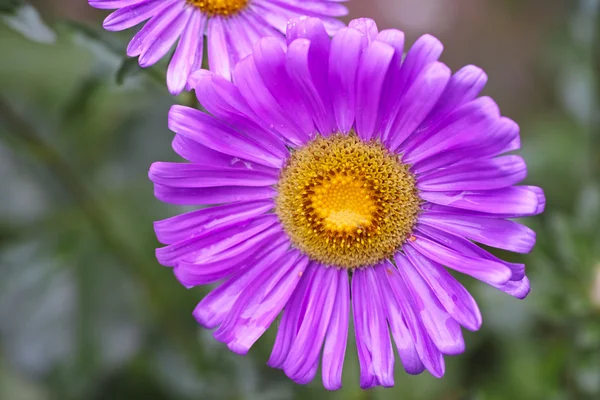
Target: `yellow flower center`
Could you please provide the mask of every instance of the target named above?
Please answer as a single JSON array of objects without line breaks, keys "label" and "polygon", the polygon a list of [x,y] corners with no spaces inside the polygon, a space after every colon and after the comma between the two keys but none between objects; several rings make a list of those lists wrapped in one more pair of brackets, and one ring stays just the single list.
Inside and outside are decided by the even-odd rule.
[{"label": "yellow flower center", "polygon": [[247,6],[250,0],[187,0],[189,4],[197,7],[204,13],[210,16],[230,16],[236,14]]},{"label": "yellow flower center", "polygon": [[371,265],[391,256],[410,235],[415,224],[421,201],[419,197],[414,176],[409,171],[409,167],[399,161],[398,156],[390,153],[377,141],[363,142],[355,135],[344,136],[339,134],[328,137],[319,137],[293,152],[280,177],[276,202],[276,212],[285,230],[294,245],[315,260],[324,264],[347,268],[354,268]]}]

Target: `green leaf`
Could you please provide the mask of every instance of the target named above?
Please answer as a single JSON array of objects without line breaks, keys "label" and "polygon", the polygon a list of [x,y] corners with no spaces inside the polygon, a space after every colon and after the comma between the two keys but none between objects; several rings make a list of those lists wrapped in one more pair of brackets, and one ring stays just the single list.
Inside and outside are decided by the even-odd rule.
[{"label": "green leaf", "polygon": [[37,10],[32,6],[28,4],[24,4],[16,8],[10,4],[14,4],[14,0],[5,0],[0,7],[0,11],[6,9],[13,12],[11,14],[3,16],[2,18],[6,25],[18,32],[30,40],[40,43],[48,44],[52,44],[56,42],[56,33],[47,26],[42,20]]}]

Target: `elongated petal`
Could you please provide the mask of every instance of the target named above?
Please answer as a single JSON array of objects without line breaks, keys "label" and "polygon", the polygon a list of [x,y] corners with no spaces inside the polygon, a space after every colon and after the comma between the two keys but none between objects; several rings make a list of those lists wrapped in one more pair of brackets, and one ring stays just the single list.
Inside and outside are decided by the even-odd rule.
[{"label": "elongated petal", "polygon": [[306,309],[303,305],[308,297],[307,297],[316,273],[320,267],[312,263],[306,269],[299,284],[296,288],[284,310],[271,355],[268,361],[268,365],[274,368],[282,368],[291,347],[297,335],[299,327],[305,315]]},{"label": "elongated petal", "polygon": [[450,167],[420,176],[417,186],[420,190],[433,191],[483,190],[499,189],[519,183],[527,176],[527,168],[524,160],[519,156],[513,155],[492,159],[473,161]]},{"label": "elongated petal", "polygon": [[264,270],[274,262],[283,256],[290,246],[287,240],[282,242],[278,241],[271,246],[268,246],[265,251],[254,253],[257,255],[246,264],[245,268],[241,269],[225,282],[207,295],[197,306],[194,310],[193,315],[200,324],[206,328],[213,329],[221,325],[244,289],[251,281],[264,272]]},{"label": "elongated petal", "polygon": [[[89,3],[96,8],[120,8],[112,13],[104,20],[103,25],[104,29],[111,31],[118,31],[130,28],[152,17],[157,14],[166,7],[172,5],[175,0],[168,1],[160,0],[130,0],[128,1],[112,2],[111,7],[109,7],[109,2],[101,2]],[[106,3],[101,7],[97,6]]]},{"label": "elongated petal", "polygon": [[257,68],[254,58],[250,56],[241,61],[235,68],[234,73],[235,81],[243,97],[254,112],[265,122],[290,143],[296,146],[300,146],[309,140],[308,134],[300,129],[278,103],[265,84]]},{"label": "elongated petal", "polygon": [[201,65],[203,54],[204,32],[206,24],[206,19],[202,13],[198,12],[192,12],[187,24],[184,29],[179,43],[167,70],[167,85],[171,94],[176,95],[180,93],[186,86],[189,77],[197,65]]},{"label": "elongated petal", "polygon": [[356,78],[361,55],[363,48],[363,42],[361,33],[354,29],[348,28],[343,28],[332,39],[330,56],[329,61],[329,84],[332,96],[332,101],[338,128],[342,133],[347,133],[352,129],[355,117],[356,97]]},{"label": "elongated petal", "polygon": [[422,129],[436,123],[442,118],[455,109],[470,101],[474,100],[479,94],[487,82],[487,76],[483,70],[478,67],[471,65],[467,65],[452,75],[438,103],[435,108],[427,118]]},{"label": "elongated petal", "polygon": [[413,164],[439,154],[461,147],[466,147],[470,142],[474,142],[476,137],[482,137],[494,127],[495,122],[499,117],[498,107],[491,99],[483,97],[475,100],[464,105],[445,117],[441,122],[428,130],[420,132],[408,141],[403,149],[405,153],[403,160],[408,163]]},{"label": "elongated petal", "polygon": [[[387,101],[385,121],[382,131],[382,139],[386,142],[390,137],[391,133],[395,132],[396,121],[406,114],[404,110],[409,102],[404,97],[419,75],[422,75],[424,70],[431,64],[437,61],[443,50],[442,44],[435,37],[428,35],[424,35],[417,40],[408,52],[405,59],[402,63],[400,68],[395,74],[390,83],[390,90],[397,95],[396,101]],[[401,62],[401,56],[399,61]]]},{"label": "elongated petal", "polygon": [[296,90],[296,86],[289,84],[290,78],[286,69],[286,55],[280,45],[274,38],[268,37],[258,41],[254,47],[253,55],[257,71],[262,79],[267,89],[273,97],[275,101],[282,109],[282,115],[294,115],[294,118],[290,120],[303,137],[313,137],[315,133],[315,129],[311,114],[300,93]]},{"label": "elongated petal", "polygon": [[523,225],[506,219],[487,218],[455,213],[457,214],[438,212],[424,213],[419,216],[419,222],[423,224],[429,225],[440,229],[490,246],[521,253],[529,253],[535,244],[536,236],[535,232]]},{"label": "elongated petal", "polygon": [[181,284],[188,288],[214,283],[226,278],[235,272],[241,270],[247,265],[255,262],[254,255],[273,243],[273,241],[280,241],[284,235],[280,228],[275,225],[217,254],[204,256],[187,256],[181,259],[174,268],[174,274]]},{"label": "elongated petal", "polygon": [[257,200],[271,199],[275,197],[277,192],[274,188],[266,187],[231,186],[204,188],[183,188],[154,184],[154,194],[156,198],[167,203],[182,205],[210,205],[235,202],[243,202]]},{"label": "elongated petal", "polygon": [[269,166],[278,167],[282,166],[283,160],[270,153],[254,142],[235,131],[227,126],[222,122],[198,110],[182,106],[175,105],[171,107],[169,114],[169,128],[176,133],[180,134],[196,141],[216,151],[226,154]]},{"label": "elongated petal", "polygon": [[214,333],[215,339],[224,342],[235,353],[244,355],[256,341],[266,330],[281,311],[291,295],[308,263],[308,258],[300,256],[299,252],[293,250],[288,252],[280,259],[276,261],[248,284],[234,304],[230,312],[221,325]]},{"label": "elongated petal", "polygon": [[415,79],[398,102],[397,107],[397,116],[389,121],[390,128],[388,134],[384,128],[383,136],[389,149],[395,150],[399,148],[402,144],[415,130],[432,109],[443,91],[450,77],[450,71],[448,67],[441,63],[436,62],[428,65]]},{"label": "elongated petal", "polygon": [[374,41],[366,48],[358,66],[357,79],[356,109],[355,113],[356,117],[356,126],[359,137],[364,141],[368,141],[373,137],[378,134],[381,122],[380,102],[382,97],[382,93],[384,89],[383,85],[389,68],[394,56],[395,51],[393,47],[380,41]]},{"label": "elongated petal", "polygon": [[342,386],[342,372],[346,349],[348,332],[349,302],[350,298],[348,273],[343,269],[336,270],[337,280],[337,292],[334,306],[329,326],[327,332],[325,344],[323,350],[323,356],[322,377],[324,387],[329,390],[339,390]]},{"label": "elongated petal", "polygon": [[286,360],[283,365],[283,370],[290,378],[299,383],[305,384],[312,380],[316,371],[323,342],[329,325],[337,294],[338,272],[333,268],[328,268],[320,265],[313,279],[312,285],[307,292],[304,305],[306,309],[303,320],[299,326],[297,335],[290,349]]},{"label": "elongated petal", "polygon": [[290,41],[286,55],[286,68],[290,77],[304,96],[305,102],[311,109],[313,118],[319,132],[326,136],[336,131],[336,126],[328,81],[331,41],[320,20],[313,18],[300,20],[296,25],[294,33],[296,37],[292,42],[288,31],[288,41]]},{"label": "elongated petal", "polygon": [[442,244],[419,235],[415,235],[416,239],[410,245],[420,253],[426,257],[438,263],[487,282],[493,282],[499,284],[504,284],[511,278],[512,274],[511,270],[503,264],[490,260],[472,257],[467,256],[461,253],[447,247]]},{"label": "elongated petal", "polygon": [[232,127],[237,131],[253,138],[271,153],[281,158],[286,158],[289,154],[281,137],[266,125],[252,110],[236,86],[222,77],[206,71],[198,71],[193,77],[195,90],[200,102],[211,114]]},{"label": "elongated petal", "polygon": [[192,162],[197,165],[208,169],[243,170],[248,170],[262,172],[269,175],[278,173],[277,169],[243,159],[213,150],[201,144],[194,140],[182,135],[176,134],[172,143],[172,147],[176,153],[185,159]]},{"label": "elongated petal", "polygon": [[410,332],[405,322],[405,318],[395,297],[395,293],[389,282],[388,276],[391,266],[384,264],[374,267],[377,277],[380,292],[384,300],[382,304],[386,313],[386,318],[395,342],[402,363],[407,373],[412,374],[419,374],[424,371],[425,367],[421,360]]},{"label": "elongated petal", "polygon": [[218,17],[214,18],[210,18],[208,22],[207,33],[207,37],[208,59],[210,70],[230,80],[232,67],[230,62],[229,47],[227,42],[223,19]]},{"label": "elongated petal", "polygon": [[276,217],[272,215],[266,215],[255,219],[245,224],[241,224],[221,230],[217,228],[213,231],[207,231],[203,235],[177,242],[171,245],[160,248],[156,250],[156,255],[158,260],[162,265],[169,266],[175,266],[180,259],[184,258],[189,259],[193,257],[208,256],[214,255],[218,253],[242,242],[278,223]]},{"label": "elongated petal", "polygon": [[360,386],[364,389],[377,385],[381,385],[385,387],[390,387],[394,385],[393,369],[394,365],[394,356],[385,317],[382,307],[380,294],[376,285],[375,272],[372,268],[356,269],[352,278],[352,299],[356,340],[361,371]]},{"label": "elongated petal", "polygon": [[238,203],[206,208],[186,213],[160,221],[155,221],[154,226],[155,232],[159,241],[164,244],[169,244],[203,234],[203,233],[216,227],[222,227],[231,226],[266,213],[274,207],[274,203],[269,200],[242,203]]},{"label": "elongated petal", "polygon": [[403,279],[400,275],[396,267],[388,262],[384,265],[385,273],[379,276],[386,276],[394,294],[394,298],[401,310],[405,324],[409,331],[420,359],[428,371],[434,376],[439,378],[443,376],[445,371],[445,365],[443,356],[437,348],[429,336],[422,322],[417,313],[416,305]]},{"label": "elongated petal", "polygon": [[217,169],[213,167],[205,167],[190,163],[178,163],[154,162],[149,171],[149,178],[154,182],[158,184],[174,187],[187,188],[200,188],[230,186],[268,186],[276,184],[278,180],[277,175],[245,169]]},{"label": "elongated petal", "polygon": [[536,215],[543,211],[545,200],[542,193],[536,187],[524,186],[514,187],[514,186],[495,190],[481,191],[432,192],[426,191],[421,192],[421,198],[430,202],[446,206],[462,209],[488,213],[500,216],[511,216],[518,217]]},{"label": "elongated petal", "polygon": [[431,289],[419,274],[411,262],[405,257],[398,253],[394,256],[398,270],[411,294],[418,313],[426,329],[428,334],[438,349],[444,354],[459,354],[463,352],[465,347],[459,324],[449,315]]},{"label": "elongated petal", "polygon": [[[502,264],[511,270],[512,274],[510,278],[511,281],[517,281],[523,279],[525,272],[525,264],[510,263],[500,259],[468,240],[464,238],[428,225],[422,224],[417,227],[418,231],[424,234],[428,237],[458,252],[470,257],[480,258],[497,262]],[[487,283],[491,282],[483,280]]]},{"label": "elongated petal", "polygon": [[155,42],[162,31],[172,24],[173,20],[179,15],[180,15],[184,4],[176,0],[164,4],[169,7],[160,8],[154,15],[131,40],[126,51],[127,55],[132,57],[137,56],[145,52]]},{"label": "elongated petal", "polygon": [[368,44],[371,44],[372,41],[375,40],[378,34],[378,29],[376,23],[373,19],[367,18],[359,18],[351,21],[348,26],[358,31],[368,40]]},{"label": "elongated petal", "polygon": [[88,0],[90,6],[100,9],[115,9],[127,7],[136,4],[147,2],[149,0]]},{"label": "elongated petal", "polygon": [[440,265],[423,256],[409,246],[404,246],[404,250],[410,262],[426,282],[445,309],[455,320],[466,328],[473,331],[477,330],[481,327],[482,317],[476,302],[467,290]]}]

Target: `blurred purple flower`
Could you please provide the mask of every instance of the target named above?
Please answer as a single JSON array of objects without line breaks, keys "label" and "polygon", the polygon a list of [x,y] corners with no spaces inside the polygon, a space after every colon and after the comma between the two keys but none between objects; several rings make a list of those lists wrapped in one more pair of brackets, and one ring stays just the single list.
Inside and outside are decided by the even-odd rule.
[{"label": "blurred purple flower", "polygon": [[231,69],[235,64],[251,52],[252,46],[260,37],[273,36],[285,44],[284,34],[287,21],[299,16],[321,17],[330,35],[343,26],[342,22],[336,19],[347,14],[347,8],[340,3],[347,0],[88,0],[91,6],[101,9],[118,9],[104,20],[103,27],[111,31],[119,31],[130,28],[143,22],[149,20],[134,37],[127,48],[127,55],[133,57],[139,56],[140,67],[148,67],[159,61],[173,46],[179,38],[178,45],[170,62],[167,74],[167,84],[170,92],[175,95],[183,90],[191,73],[201,68],[203,60],[204,33],[207,37],[208,63],[211,71],[230,79]]},{"label": "blurred purple flower", "polygon": [[215,330],[214,337],[235,352],[244,355],[283,310],[269,365],[281,369],[298,384],[312,381],[322,357],[322,378],[326,389],[340,389],[350,313],[352,309],[361,375],[361,388],[394,385],[394,356],[390,331],[405,370],[412,375],[427,370],[438,378],[445,373],[443,354],[460,354],[465,348],[460,326],[473,331],[481,328],[481,314],[472,296],[444,267],[467,274],[515,297],[525,298],[530,289],[524,265],[502,261],[472,242],[527,254],[535,244],[535,232],[511,219],[542,213],[546,201],[540,187],[514,186],[526,177],[526,164],[520,156],[502,154],[520,148],[518,124],[502,116],[492,98],[478,97],[487,80],[484,71],[469,65],[452,75],[448,67],[438,61],[443,45],[431,35],[420,37],[403,60],[404,34],[396,30],[379,31],[371,19],[354,20],[330,39],[323,23],[314,18],[291,21],[288,26],[286,50],[274,37],[259,40],[250,55],[235,66],[233,83],[210,71],[197,71],[191,80],[200,101],[209,114],[177,105],[170,110],[169,127],[176,133],[172,148],[190,163],[154,163],[149,172],[158,199],[173,204],[215,205],[155,223],[158,240],[167,246],[156,250],[159,263],[173,268],[177,279],[187,287],[221,282],[219,286],[199,303],[193,314],[202,326]]}]

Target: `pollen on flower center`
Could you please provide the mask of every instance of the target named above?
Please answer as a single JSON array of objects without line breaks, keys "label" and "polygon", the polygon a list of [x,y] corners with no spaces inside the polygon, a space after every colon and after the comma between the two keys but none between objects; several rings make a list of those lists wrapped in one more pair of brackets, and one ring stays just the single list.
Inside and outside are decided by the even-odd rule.
[{"label": "pollen on flower center", "polygon": [[315,260],[325,264],[348,268],[372,265],[392,255],[410,235],[415,223],[420,204],[414,177],[409,171],[408,166],[400,162],[398,157],[388,152],[380,143],[373,141],[365,143],[353,134],[345,136],[339,134],[327,138],[319,137],[303,147],[293,152],[280,177],[276,202],[276,212],[285,230],[294,245]]},{"label": "pollen on flower center", "polygon": [[190,4],[197,7],[204,13],[210,16],[230,16],[236,14],[247,6],[250,0],[187,0]]},{"label": "pollen on flower center", "polygon": [[324,227],[329,230],[339,232],[353,232],[357,226],[361,226],[366,227],[371,225],[374,217],[373,213],[378,209],[372,198],[372,194],[367,184],[361,178],[357,179],[354,177],[334,174],[332,177],[326,177],[321,183],[313,188],[313,193],[307,196],[314,210],[315,215],[321,219]]}]

